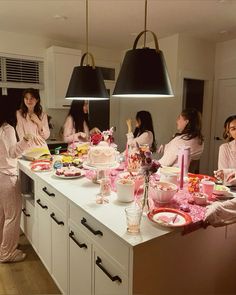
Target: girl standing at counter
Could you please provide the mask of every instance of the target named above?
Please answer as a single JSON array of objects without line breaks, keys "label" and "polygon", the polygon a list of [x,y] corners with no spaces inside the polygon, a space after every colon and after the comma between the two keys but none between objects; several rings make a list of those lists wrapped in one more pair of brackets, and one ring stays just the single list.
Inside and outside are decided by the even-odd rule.
[{"label": "girl standing at counter", "polygon": [[17,143],[15,129],[6,122],[10,122],[5,114],[9,113],[2,107],[0,109],[0,152],[1,156],[0,161],[0,181],[1,185],[0,196],[0,262],[18,262],[24,260],[27,255],[17,248],[19,238],[20,224],[21,206],[22,202],[20,193],[17,175],[17,157],[21,155],[23,152],[34,144],[38,144],[38,139],[32,135],[26,133],[21,140]]},{"label": "girl standing at counter", "polygon": [[132,121],[131,119],[127,119],[126,123],[127,123],[128,130],[127,137],[127,141],[128,145],[135,146],[137,142],[140,145],[149,145],[151,151],[154,152],[156,151],[156,144],[155,135],[154,131],[152,118],[151,114],[147,111],[138,111],[136,115],[136,127],[133,134],[132,131]]},{"label": "girl standing at counter", "polygon": [[47,145],[45,140],[49,137],[50,133],[48,123],[47,114],[42,111],[42,107],[40,103],[40,96],[38,90],[31,88],[24,90],[22,97],[22,100],[20,108],[16,113],[17,121],[16,129],[19,139],[22,140],[26,134],[32,134],[39,139],[41,138],[40,145]]},{"label": "girl standing at counter", "polygon": [[176,122],[177,124],[177,128],[178,132],[175,134],[173,139],[169,143],[165,145],[164,152],[163,156],[159,160],[160,164],[164,166],[176,166],[178,162],[178,151],[179,147],[184,146],[190,146],[190,160],[199,160],[204,148],[203,137],[201,131],[201,115],[197,110],[192,108],[193,109],[184,109],[178,117]]},{"label": "girl standing at counter", "polygon": [[64,142],[68,143],[69,147],[74,145],[77,142],[84,142],[89,141],[89,138],[90,134],[99,132],[101,131],[97,128],[93,128],[90,132],[89,129],[88,106],[88,102],[84,100],[73,100],[68,114],[64,124],[63,131],[64,129],[63,134]]}]

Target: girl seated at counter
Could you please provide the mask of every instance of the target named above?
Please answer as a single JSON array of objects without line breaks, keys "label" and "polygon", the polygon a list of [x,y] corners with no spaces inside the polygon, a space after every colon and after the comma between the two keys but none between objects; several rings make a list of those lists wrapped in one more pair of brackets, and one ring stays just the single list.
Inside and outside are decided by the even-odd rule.
[{"label": "girl seated at counter", "polygon": [[178,117],[176,122],[177,124],[177,128],[178,132],[174,136],[172,140],[167,144],[165,145],[164,152],[163,156],[159,160],[160,164],[164,166],[177,166],[178,158],[178,149],[182,146],[190,146],[190,160],[199,160],[204,148],[203,137],[201,131],[201,115],[196,109],[193,108],[189,109],[184,109]]},{"label": "girl seated at counter", "polygon": [[47,114],[42,111],[42,107],[40,103],[40,96],[38,90],[31,88],[24,90],[22,95],[22,99],[20,109],[16,112],[17,122],[16,128],[17,134],[20,140],[24,138],[26,134],[31,134],[37,137],[37,146],[46,145],[46,139],[50,136],[50,132],[48,124]]},{"label": "girl seated at counter", "polygon": [[68,114],[65,121],[63,129],[63,136],[64,142],[68,143],[69,148],[70,147],[79,142],[85,142],[89,141],[89,138],[90,134],[94,133],[98,133],[101,131],[97,128],[93,128],[90,132],[89,129],[89,125],[88,106],[88,102],[84,100],[73,100]]},{"label": "girl seated at counter", "polygon": [[156,150],[156,144],[155,135],[154,131],[152,118],[151,114],[147,111],[138,111],[136,115],[136,123],[134,133],[132,133],[132,121],[131,119],[127,119],[126,123],[127,123],[128,130],[127,137],[127,141],[128,145],[135,146],[137,142],[140,145],[149,145],[150,150],[153,152],[157,151]]},{"label": "girl seated at counter", "polygon": [[215,173],[215,176],[223,180],[224,179],[224,175],[226,175],[236,168],[236,115],[233,115],[229,117],[225,120],[224,127],[223,137],[227,142],[221,145],[219,149],[218,164],[218,169]]}]

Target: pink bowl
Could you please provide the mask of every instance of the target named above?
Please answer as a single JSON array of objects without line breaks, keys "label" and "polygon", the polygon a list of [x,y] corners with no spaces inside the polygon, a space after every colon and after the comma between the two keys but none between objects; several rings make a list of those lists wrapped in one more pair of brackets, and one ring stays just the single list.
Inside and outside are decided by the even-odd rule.
[{"label": "pink bowl", "polygon": [[178,188],[175,184],[167,182],[163,182],[159,181],[159,182],[152,183],[149,188],[149,195],[153,200],[154,202],[161,203],[169,203],[172,199],[178,190]]}]

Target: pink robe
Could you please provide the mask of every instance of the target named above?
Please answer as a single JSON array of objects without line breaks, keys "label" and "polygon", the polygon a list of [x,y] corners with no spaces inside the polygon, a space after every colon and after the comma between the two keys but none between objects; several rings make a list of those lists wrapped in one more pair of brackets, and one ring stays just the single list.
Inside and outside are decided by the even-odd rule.
[{"label": "pink robe", "polygon": [[153,133],[150,131],[146,131],[148,132],[144,132],[139,136],[135,138],[132,132],[128,133],[127,134],[127,141],[128,145],[130,145],[135,146],[137,142],[140,145],[148,144],[151,149],[153,142]]},{"label": "pink robe", "polygon": [[19,138],[21,141],[26,134],[31,134],[35,136],[39,136],[43,138],[45,140],[45,144],[42,146],[47,146],[46,141],[50,135],[50,133],[47,116],[46,113],[42,113],[41,118],[42,123],[43,127],[42,131],[38,129],[38,127],[30,118],[28,114],[27,115],[25,119],[23,116],[22,116],[20,111],[19,110],[16,112],[17,122],[16,130]]},{"label": "pink robe", "polygon": [[230,169],[235,169],[236,167],[236,140],[232,140],[231,142],[225,143],[220,146],[219,151],[218,164],[218,168],[219,170]]},{"label": "pink robe", "polygon": [[[81,137],[77,135],[76,136],[76,131],[74,127],[74,125],[73,118],[70,116],[68,116],[64,124],[64,128],[63,134],[64,142],[68,143],[69,146],[73,146],[73,144],[75,144],[79,142],[85,142],[89,140],[89,135],[90,137],[89,130],[89,129],[85,121],[84,122],[83,124],[84,130],[83,132],[86,134],[86,138]],[[77,133],[79,133],[78,131]]]},{"label": "pink robe", "polygon": [[164,166],[177,166],[178,162],[178,151],[179,147],[184,146],[190,146],[190,160],[199,160],[204,148],[204,143],[200,144],[198,138],[193,138],[189,140],[186,140],[182,138],[182,134],[178,136],[174,137],[169,143],[165,145],[164,153],[162,157],[159,160],[160,164]]},{"label": "pink robe", "polygon": [[0,127],[0,181],[1,185],[0,194],[0,262],[13,261],[19,252],[17,248],[19,236],[21,208],[22,201],[19,188],[17,173],[17,157],[21,155],[26,148],[30,147],[30,143],[23,140],[17,143],[15,131],[13,127],[7,124]]}]

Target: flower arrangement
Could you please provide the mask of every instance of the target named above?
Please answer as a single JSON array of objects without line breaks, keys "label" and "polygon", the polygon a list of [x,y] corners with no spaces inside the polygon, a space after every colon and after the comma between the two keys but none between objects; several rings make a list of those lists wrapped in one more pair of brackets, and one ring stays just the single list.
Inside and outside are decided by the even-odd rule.
[{"label": "flower arrangement", "polygon": [[112,127],[108,130],[104,131],[100,133],[92,134],[90,138],[91,143],[94,145],[98,145],[101,141],[105,141],[110,144],[114,142],[113,131],[114,133],[114,128]]},{"label": "flower arrangement", "polygon": [[142,201],[142,210],[144,210],[144,208],[146,205],[149,211],[148,193],[148,190],[149,186],[150,176],[156,172],[161,166],[161,164],[157,161],[153,159],[152,158],[152,153],[149,151],[145,151],[141,149],[138,143],[137,144],[137,148],[139,151],[139,155],[141,162],[141,171],[144,176],[145,181],[144,182],[144,191]]}]

